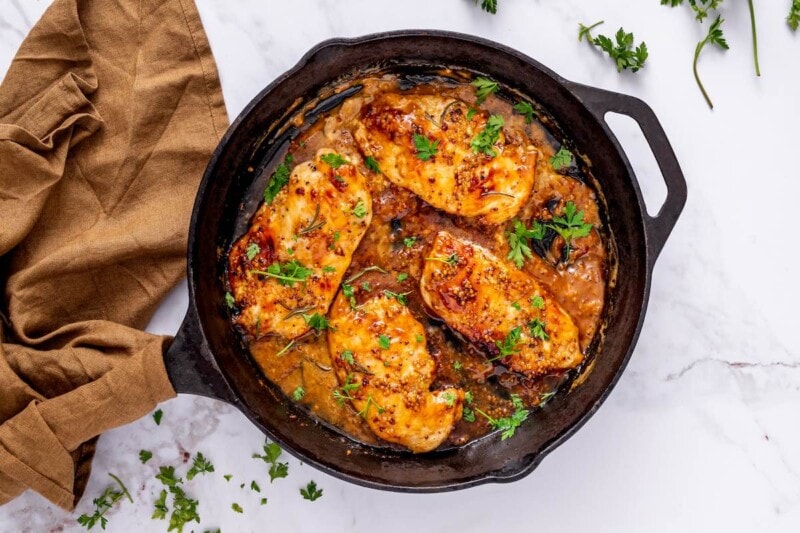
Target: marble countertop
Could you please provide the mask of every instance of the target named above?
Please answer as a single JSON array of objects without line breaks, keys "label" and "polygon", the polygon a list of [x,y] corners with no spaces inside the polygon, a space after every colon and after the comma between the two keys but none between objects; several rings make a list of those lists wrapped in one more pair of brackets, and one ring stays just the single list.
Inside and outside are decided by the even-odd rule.
[{"label": "marble countertop", "polygon": [[[800,529],[800,353],[796,333],[800,284],[795,260],[800,258],[794,234],[800,182],[797,159],[800,119],[800,33],[792,35],[784,21],[790,0],[757,1],[762,77],[755,78],[750,53],[749,21],[745,2],[724,2],[729,52],[709,49],[701,59],[702,75],[717,107],[710,112],[694,84],[690,63],[702,30],[686,9],[671,10],[656,1],[598,0],[501,0],[498,16],[485,15],[468,0],[298,0],[283,3],[255,0],[197,1],[219,66],[229,115],[234,118],[259,90],[295,63],[314,44],[327,38],[406,28],[438,28],[479,35],[515,47],[572,80],[641,97],[655,110],[672,142],[689,184],[689,201],[655,268],[650,306],[637,348],[625,373],[603,408],[572,438],[550,455],[532,475],[514,484],[484,486],[451,494],[413,495],[380,492],[341,482],[291,458],[289,477],[269,484],[264,465],[250,458],[262,445],[264,436],[235,409],[212,400],[185,395],[161,405],[165,416],[160,427],[149,417],[102,435],[87,495],[71,516],[30,492],[0,509],[0,532],[79,531],[74,517],[91,509],[91,499],[109,484],[108,471],[125,479],[137,502],[122,504],[110,512],[107,532],[165,532],[166,522],[149,519],[157,492],[156,464],[180,463],[184,451],[205,453],[217,467],[214,475],[195,478],[188,491],[200,500],[201,531],[221,527],[223,532],[278,531],[589,531],[661,531],[796,532]],[[651,55],[646,69],[635,75],[617,73],[612,64],[576,39],[577,23],[603,19],[607,34],[621,25],[647,41]],[[0,72],[4,72],[27,31],[48,5],[45,0],[4,0],[0,6]],[[624,117],[608,117],[636,168],[650,206],[657,211],[665,186],[634,122]],[[173,335],[188,305],[185,282],[161,306],[148,329]],[[314,503],[302,500],[297,489],[313,478],[325,493]],[[136,455],[141,447],[153,450],[156,460],[141,466]],[[262,485],[261,495],[247,488],[253,478]],[[231,511],[233,501],[244,507],[242,515]]]}]

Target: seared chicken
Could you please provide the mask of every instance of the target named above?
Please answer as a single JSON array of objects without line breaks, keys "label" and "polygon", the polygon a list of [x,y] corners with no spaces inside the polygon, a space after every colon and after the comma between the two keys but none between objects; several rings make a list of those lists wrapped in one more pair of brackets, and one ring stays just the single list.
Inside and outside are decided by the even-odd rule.
[{"label": "seared chicken", "polygon": [[459,240],[447,232],[439,232],[426,259],[420,283],[421,294],[426,303],[449,325],[497,360],[502,360],[509,369],[532,377],[576,367],[583,359],[578,342],[578,329],[570,317],[544,288],[532,277],[495,256],[483,247],[473,243]]},{"label": "seared chicken", "polygon": [[452,214],[468,217],[478,217],[485,223],[498,224],[513,218],[527,201],[534,183],[534,171],[537,155],[536,149],[526,144],[522,133],[501,128],[494,143],[483,143],[485,150],[474,149],[472,143],[487,127],[489,117],[483,111],[467,119],[470,107],[464,102],[440,96],[386,93],[362,108],[355,132],[355,138],[365,156],[373,157],[386,177],[395,184],[411,191],[436,208]]},{"label": "seared chicken", "polygon": [[434,379],[435,361],[427,351],[425,330],[404,304],[382,292],[376,292],[355,309],[342,293],[336,299],[330,311],[329,351],[341,387],[336,393],[341,402],[350,401],[376,435],[384,440],[402,445],[417,453],[433,450],[447,438],[456,422],[461,419],[464,393],[455,387],[431,392],[430,387]]},{"label": "seared chicken", "polygon": [[267,334],[277,334],[292,340],[309,330],[311,318],[316,314],[325,315],[355,251],[370,223],[372,215],[371,197],[364,178],[353,165],[340,157],[329,160],[334,166],[323,161],[325,154],[337,155],[324,148],[311,160],[298,165],[292,171],[288,183],[277,193],[270,206],[265,202],[258,210],[247,233],[234,244],[229,255],[229,278],[231,291],[239,312],[234,321],[255,338]]}]

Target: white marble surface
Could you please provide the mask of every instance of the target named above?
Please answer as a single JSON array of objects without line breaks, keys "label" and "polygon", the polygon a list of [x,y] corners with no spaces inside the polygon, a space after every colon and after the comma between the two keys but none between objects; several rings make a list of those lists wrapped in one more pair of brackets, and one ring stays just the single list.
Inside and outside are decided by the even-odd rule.
[{"label": "white marble surface", "polygon": [[[645,531],[797,532],[800,528],[800,350],[797,339],[800,290],[795,212],[800,189],[797,160],[800,119],[800,33],[792,35],[783,20],[790,0],[757,1],[763,78],[753,76],[746,3],[725,1],[726,32],[733,49],[726,53],[709,50],[701,61],[701,71],[718,108],[709,112],[693,83],[690,59],[702,31],[687,12],[660,7],[658,0],[500,0],[500,13],[494,18],[475,8],[471,0],[296,0],[288,2],[198,0],[201,14],[217,59],[228,109],[232,118],[265,85],[296,62],[309,47],[326,38],[405,28],[440,28],[475,34],[502,42],[533,56],[569,79],[636,95],[646,100],[657,113],[671,139],[689,183],[689,202],[655,269],[649,312],[632,362],[607,402],[579,433],[549,456],[532,476],[511,485],[490,485],[451,494],[409,495],[380,492],[349,485],[290,459],[290,477],[268,484],[265,467],[250,458],[264,438],[238,411],[214,401],[184,395],[163,405],[164,422],[157,428],[150,417],[102,436],[89,488],[75,515],[67,515],[30,492],[0,509],[0,532],[76,531],[75,517],[91,507],[90,499],[108,485],[107,471],[126,479],[136,501],[110,511],[108,532],[166,531],[166,523],[149,519],[158,484],[153,478],[157,463],[177,462],[183,450],[204,452],[216,465],[215,475],[194,479],[188,491],[199,498],[202,523],[195,531],[221,527],[223,532],[278,531]],[[606,19],[606,33],[621,25],[647,40],[652,55],[646,69],[635,76],[617,74],[612,65],[576,40],[576,23]],[[47,6],[44,0],[0,0],[0,72],[4,72],[26,32]],[[649,155],[629,120],[614,120],[650,197],[665,189]],[[149,327],[154,332],[175,333],[187,303],[185,284],[168,298]],[[313,503],[302,500],[297,489],[312,478],[325,490],[323,498]],[[259,507],[258,497],[238,484],[258,479],[270,503]],[[153,450],[157,459],[142,467],[136,456],[140,447]],[[234,500],[244,507],[243,515],[230,510]],[[235,476],[229,484],[222,480],[224,472]]]}]

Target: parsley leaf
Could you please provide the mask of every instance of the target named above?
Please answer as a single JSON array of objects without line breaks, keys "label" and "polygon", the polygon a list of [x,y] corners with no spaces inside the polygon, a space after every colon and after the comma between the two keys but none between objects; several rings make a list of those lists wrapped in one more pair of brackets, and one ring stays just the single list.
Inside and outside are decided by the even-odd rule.
[{"label": "parsley leaf", "polygon": [[407,237],[403,239],[404,246],[408,248],[410,248],[414,246],[418,239],[418,237],[414,236],[410,237]]},{"label": "parsley leaf", "polygon": [[428,261],[434,261],[443,263],[451,266],[455,266],[458,264],[459,258],[457,254],[454,253],[446,257],[426,257],[425,260]]},{"label": "parsley leaf", "polygon": [[502,342],[495,340],[495,344],[499,350],[499,355],[489,360],[491,361],[509,356],[520,351],[517,347],[521,339],[521,327],[514,327],[506,336]]},{"label": "parsley leaf", "polygon": [[[496,14],[497,10],[497,6],[498,0],[481,0],[481,9],[491,14]],[[479,0],[475,0],[476,6]]]},{"label": "parsley leaf", "polygon": [[279,478],[285,478],[288,474],[288,464],[276,461],[282,453],[282,450],[277,443],[266,441],[263,447],[264,455],[254,454],[253,453],[252,458],[261,460],[270,465],[269,472],[271,482]]},{"label": "parsley leaf", "polygon": [[[352,374],[348,374],[344,385],[338,389],[333,391],[333,397],[339,405],[343,405],[346,400],[352,400],[354,399],[349,392],[359,389],[360,385],[355,379]],[[342,356],[344,356],[343,352]]]},{"label": "parsley leaf", "polygon": [[193,459],[193,463],[191,467],[187,472],[186,476],[188,480],[192,480],[197,474],[204,474],[214,472],[214,465],[204,457],[199,451]]},{"label": "parsley leaf", "polygon": [[322,269],[324,273],[332,273],[336,272],[336,268],[330,265],[327,265]]},{"label": "parsley leaf", "polygon": [[498,92],[499,88],[499,84],[493,80],[483,77],[478,77],[470,84],[476,88],[476,105],[481,105],[489,95]]},{"label": "parsley leaf", "polygon": [[454,360],[453,365],[454,370],[459,371],[463,368],[463,364],[459,361],[455,361]]},{"label": "parsley leaf", "polygon": [[542,297],[539,294],[535,295],[530,298],[531,304],[534,308],[539,309],[543,309],[544,307],[544,301]]},{"label": "parsley leaf", "polygon": [[715,44],[724,50],[728,50],[729,46],[720,27],[725,20],[718,16],[709,28],[709,31],[705,38],[698,43],[695,50],[693,65],[693,70],[696,82],[702,93],[709,107],[713,110],[713,104],[699,76],[697,67],[699,58],[702,51],[707,44]]},{"label": "parsley leaf", "polygon": [[307,268],[298,261],[293,259],[292,261],[283,264],[276,262],[270,265],[266,271],[260,270],[250,270],[250,273],[272,277],[276,279],[280,285],[293,287],[296,282],[305,282],[313,273],[313,269]]},{"label": "parsley leaf", "polygon": [[126,497],[133,503],[132,497],[125,486],[119,478],[113,474],[109,473],[109,475],[116,483],[120,490],[115,490],[113,486],[106,488],[101,495],[93,500],[95,510],[92,515],[84,514],[78,517],[77,522],[88,530],[93,528],[95,524],[100,523],[100,528],[105,530],[108,520],[105,516],[106,512],[112,508],[116,503],[124,497]]},{"label": "parsley leaf", "polygon": [[572,243],[574,239],[588,236],[593,228],[592,224],[584,222],[584,213],[582,210],[578,211],[574,203],[571,201],[565,205],[563,216],[553,218],[552,222],[548,226],[557,232],[565,240],[565,248],[563,254],[564,260],[568,261]]},{"label": "parsley leaf", "polygon": [[326,153],[321,156],[320,159],[327,164],[333,168],[336,169],[345,164],[349,164],[349,162],[337,153]]},{"label": "parsley leaf", "polygon": [[512,107],[518,113],[524,116],[526,124],[532,123],[533,119],[537,114],[533,107],[530,103],[524,101],[520,101]]},{"label": "parsley leaf", "polygon": [[316,484],[314,481],[310,481],[305,488],[300,488],[300,493],[305,500],[314,501],[321,497],[323,493],[323,489],[318,489]]},{"label": "parsley leaf", "polygon": [[237,513],[243,513],[243,509],[238,503],[234,502],[231,506],[232,510]]},{"label": "parsley leaf", "polygon": [[536,318],[528,323],[531,337],[539,339],[545,341],[549,339],[549,335],[546,330],[546,325],[540,318]]},{"label": "parsley leaf", "polygon": [[284,160],[276,169],[271,176],[264,193],[264,201],[271,206],[275,198],[282,188],[288,183],[291,172],[291,168],[294,162],[292,155],[287,155]]},{"label": "parsley leaf", "polygon": [[423,161],[427,161],[437,154],[438,150],[439,141],[432,141],[423,135],[415,134],[413,136],[413,141],[415,146],[417,158]]},{"label": "parsley leaf", "polygon": [[308,315],[304,314],[302,315],[307,324],[308,325],[318,332],[331,328],[330,327],[329,319],[324,315],[317,313],[312,314],[314,315]]},{"label": "parsley leaf", "polygon": [[800,26],[800,0],[792,0],[790,11],[786,19],[788,24],[793,31],[797,31]]},{"label": "parsley leaf", "polygon": [[302,386],[298,386],[292,393],[292,396],[293,400],[297,401],[301,401],[305,395],[305,390]]},{"label": "parsley leaf", "polygon": [[513,232],[507,232],[506,235],[510,249],[506,258],[514,262],[518,268],[522,268],[526,258],[532,258],[532,251],[528,243],[528,239],[543,240],[546,227],[535,220],[529,230],[520,220],[514,219],[513,224],[514,228]]},{"label": "parsley leaf", "polygon": [[139,453],[139,458],[141,463],[144,464],[148,462],[153,456],[152,452],[147,450],[140,450]]},{"label": "parsley leaf", "polygon": [[615,41],[604,35],[599,35],[593,38],[590,31],[604,22],[601,21],[590,26],[579,24],[578,38],[581,40],[586,36],[588,42],[599,48],[608,54],[615,62],[619,73],[628,69],[635,73],[644,67],[649,54],[646,43],[642,42],[634,49],[634,37],[633,33],[626,33],[623,28],[619,28],[614,37]]},{"label": "parsley leaf", "polygon": [[398,282],[402,282],[406,280],[409,276],[407,273],[403,272],[402,272],[398,274],[396,279],[397,279]]},{"label": "parsley leaf", "polygon": [[229,309],[233,309],[235,305],[235,300],[232,294],[228,291],[226,291],[224,299],[226,304]]},{"label": "parsley leaf", "polygon": [[391,338],[385,334],[381,334],[378,339],[378,343],[380,348],[386,350],[390,348],[391,342]]},{"label": "parsley leaf", "polygon": [[558,151],[558,152],[551,157],[550,162],[553,169],[557,171],[570,167],[573,163],[573,154],[568,150],[562,146]]},{"label": "parsley leaf", "polygon": [[360,219],[364,217],[367,213],[367,209],[366,206],[362,200],[358,200],[357,204],[351,211],[353,215]]},{"label": "parsley leaf", "polygon": [[160,425],[163,416],[163,412],[161,409],[157,409],[152,415],[154,420],[157,425]]},{"label": "parsley leaf", "polygon": [[448,407],[452,407],[455,405],[456,397],[452,392],[448,391],[443,394],[442,397]]},{"label": "parsley leaf", "polygon": [[466,421],[471,423],[475,421],[475,417],[473,409],[469,407],[464,406],[466,407],[463,407],[462,415],[462,419]]},{"label": "parsley leaf", "polygon": [[529,411],[524,408],[522,401],[518,395],[511,394],[512,404],[515,410],[511,416],[498,419],[493,418],[478,408],[474,409],[487,419],[493,429],[502,429],[501,440],[505,440],[512,437],[515,433],[517,428],[528,418]]},{"label": "parsley leaf", "polygon": [[261,250],[259,245],[255,242],[251,242],[246,249],[246,256],[248,260],[252,260]]},{"label": "parsley leaf", "polygon": [[470,145],[474,153],[482,153],[491,157],[495,157],[498,153],[493,149],[494,144],[498,142],[500,133],[504,124],[504,120],[502,116],[498,115],[491,115],[488,120],[483,130],[474,137]]},{"label": "parsley leaf", "polygon": [[344,350],[340,355],[340,359],[350,365],[355,365],[354,357],[353,356],[353,352],[349,350]]},{"label": "parsley leaf", "polygon": [[159,498],[155,502],[153,515],[151,515],[151,519],[158,519],[162,520],[165,519],[169,511],[166,502],[167,494],[167,490],[161,490]]},{"label": "parsley leaf", "polygon": [[398,293],[385,289],[383,291],[387,298],[395,298],[399,303],[403,305],[407,305],[407,296],[412,292]]},{"label": "parsley leaf", "polygon": [[365,160],[365,166],[370,170],[378,174],[382,174],[378,163],[372,156],[368,156]]}]

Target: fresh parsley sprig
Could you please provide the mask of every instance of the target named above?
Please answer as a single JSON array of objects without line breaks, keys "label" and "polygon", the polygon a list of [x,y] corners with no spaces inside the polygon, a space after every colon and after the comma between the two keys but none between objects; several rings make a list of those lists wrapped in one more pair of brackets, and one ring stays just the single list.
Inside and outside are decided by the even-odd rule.
[{"label": "fresh parsley sprig", "polygon": [[120,479],[116,475],[109,473],[108,475],[114,480],[120,490],[117,490],[112,486],[105,489],[97,498],[93,499],[95,510],[92,515],[83,514],[77,518],[77,522],[88,530],[92,529],[99,521],[101,529],[105,529],[109,519],[104,515],[119,501],[125,496],[133,504],[133,500],[128,490]]},{"label": "fresh parsley sprig", "polygon": [[482,153],[493,158],[497,155],[494,145],[498,142],[501,131],[505,123],[502,115],[491,115],[487,121],[485,127],[472,140],[470,145],[474,153]]},{"label": "fresh parsley sprig", "polygon": [[521,340],[521,327],[512,328],[501,343],[501,341],[494,341],[499,351],[499,355],[489,360],[492,361],[504,358],[520,351],[517,347]]},{"label": "fresh parsley sprig", "polygon": [[725,38],[721,27],[724,21],[719,14],[710,26],[707,36],[697,44],[695,51],[693,63],[693,70],[695,79],[699,88],[709,107],[713,109],[713,104],[699,76],[697,67],[699,58],[702,51],[707,44],[711,44],[719,46],[722,50],[728,50],[729,46]]},{"label": "fresh parsley sprig", "polygon": [[439,141],[432,141],[425,136],[418,134],[414,134],[413,137],[417,158],[423,161],[428,161],[437,154],[438,150]]},{"label": "fresh parsley sprig", "polygon": [[646,43],[642,42],[634,48],[634,37],[633,33],[627,33],[621,26],[614,37],[614,40],[602,34],[592,38],[591,30],[599,25],[603,24],[603,20],[589,26],[583,24],[579,24],[579,28],[578,37],[580,42],[585,36],[587,41],[605,52],[615,61],[618,71],[629,70],[634,73],[643,68],[649,55]]},{"label": "fresh parsley sprig", "polygon": [[316,484],[314,481],[310,481],[305,488],[300,488],[300,493],[303,497],[303,498],[312,502],[322,497],[323,493],[323,489],[318,489]]},{"label": "fresh parsley sprig", "polygon": [[506,233],[510,249],[506,259],[513,261],[518,268],[522,268],[525,260],[532,257],[532,251],[528,243],[528,239],[543,240],[546,227],[538,221],[534,221],[532,227],[528,228],[519,220],[514,219],[513,224],[514,230]]},{"label": "fresh parsley sprig", "polygon": [[518,427],[527,419],[529,412],[524,406],[520,397],[515,394],[511,394],[512,404],[514,408],[514,412],[511,416],[498,419],[494,419],[479,408],[475,408],[475,411],[485,417],[489,422],[493,429],[502,429],[501,440],[506,440],[514,435]]},{"label": "fresh parsley sprig", "polygon": [[[496,14],[497,8],[498,0],[481,0],[481,6],[480,4],[481,9],[491,14]],[[478,0],[475,0],[475,4],[478,5]]]},{"label": "fresh parsley sprig", "polygon": [[304,283],[313,273],[313,269],[307,268],[297,260],[293,260],[283,264],[276,262],[270,265],[266,271],[260,270],[250,270],[250,273],[260,275],[271,277],[276,279],[280,285],[294,287],[295,282]]},{"label": "fresh parsley sprig", "polygon": [[584,222],[584,214],[583,210],[578,210],[574,203],[570,201],[566,203],[562,217],[554,217],[552,221],[548,226],[557,232],[565,240],[565,248],[563,253],[564,261],[568,261],[571,250],[572,242],[574,239],[588,236],[593,228],[592,224]]},{"label": "fresh parsley sprig", "polygon": [[215,471],[213,464],[200,452],[198,452],[193,459],[193,463],[191,467],[187,472],[186,476],[188,480],[192,480],[197,475],[210,473]]},{"label": "fresh parsley sprig", "polygon": [[514,111],[524,116],[526,124],[532,123],[534,117],[538,115],[533,106],[528,102],[524,101],[520,101],[513,106]]},{"label": "fresh parsley sprig", "polygon": [[[343,405],[346,400],[352,401],[354,399],[350,393],[356,390],[360,387],[360,383],[355,378],[352,374],[348,374],[346,378],[345,384],[341,387],[333,391],[333,397],[339,405]],[[346,352],[343,352],[342,356],[343,358]]]},{"label": "fresh parsley sprig", "polygon": [[792,0],[792,2],[789,13],[786,19],[788,24],[793,31],[797,31],[800,26],[800,0]]},{"label": "fresh parsley sprig", "polygon": [[269,472],[270,480],[272,483],[275,479],[288,477],[288,463],[279,462],[278,460],[282,453],[282,450],[278,444],[273,442],[265,441],[263,447],[264,455],[253,453],[252,458],[261,460],[270,465]]},{"label": "fresh parsley sprig", "polygon": [[326,153],[319,158],[334,169],[338,169],[340,167],[345,164],[349,164],[349,162],[340,155],[336,153]]},{"label": "fresh parsley sprig", "polygon": [[284,160],[276,169],[271,176],[264,193],[264,201],[271,206],[275,198],[280,191],[288,182],[290,177],[292,166],[294,163],[293,155],[287,154]]},{"label": "fresh parsley sprig", "polygon": [[499,84],[491,79],[484,77],[478,77],[470,84],[476,88],[476,97],[475,105],[480,105],[485,101],[488,96],[499,91]]}]

